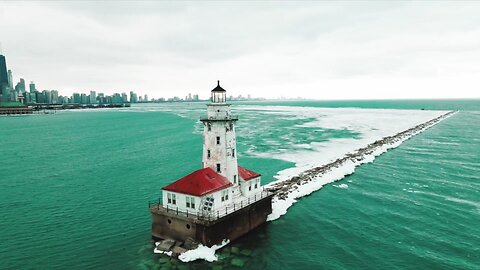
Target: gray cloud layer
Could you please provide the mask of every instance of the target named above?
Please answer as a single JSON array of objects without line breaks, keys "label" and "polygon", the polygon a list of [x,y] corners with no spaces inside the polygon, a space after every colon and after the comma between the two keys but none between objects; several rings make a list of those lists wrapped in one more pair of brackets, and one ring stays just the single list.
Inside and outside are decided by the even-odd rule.
[{"label": "gray cloud layer", "polygon": [[65,93],[92,90],[108,92],[133,90],[157,97],[199,93],[205,97],[218,78],[231,94],[239,93],[270,97],[280,96],[328,99],[343,98],[405,98],[478,97],[480,49],[480,2],[365,2],[210,2],[93,2],[1,2],[0,7],[0,37],[9,66],[17,79],[21,76],[29,80],[35,80],[42,89],[58,89]]}]

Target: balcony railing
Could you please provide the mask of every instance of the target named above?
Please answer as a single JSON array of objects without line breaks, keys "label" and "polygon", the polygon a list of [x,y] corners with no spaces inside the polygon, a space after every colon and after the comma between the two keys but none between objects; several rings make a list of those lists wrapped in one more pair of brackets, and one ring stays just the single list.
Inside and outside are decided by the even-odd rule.
[{"label": "balcony railing", "polygon": [[[204,221],[213,221],[226,216],[235,212],[250,205],[267,197],[273,195],[273,193],[269,191],[262,191],[242,200],[235,201],[225,207],[205,213],[198,211],[192,212],[179,210],[178,207],[171,207],[162,205],[160,199],[156,202],[149,202],[149,208],[153,211],[158,212],[171,213],[171,214],[193,219]],[[198,207],[202,207],[201,205]]]},{"label": "balcony railing", "polygon": [[231,116],[217,117],[200,117],[200,121],[224,121],[228,120],[237,121],[239,119],[238,116],[239,115],[229,115]]}]

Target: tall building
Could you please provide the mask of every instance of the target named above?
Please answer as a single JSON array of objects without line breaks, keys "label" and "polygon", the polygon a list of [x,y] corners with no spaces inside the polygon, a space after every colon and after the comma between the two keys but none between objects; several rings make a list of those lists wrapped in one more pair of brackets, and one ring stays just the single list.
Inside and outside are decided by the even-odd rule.
[{"label": "tall building", "polygon": [[8,70],[8,84],[11,89],[13,89],[13,78],[12,71],[10,70]]},{"label": "tall building", "polygon": [[25,80],[22,78],[20,78],[20,81],[16,84],[15,89],[15,91],[19,92],[23,92],[21,93],[25,92]]},{"label": "tall building", "polygon": [[75,103],[80,104],[81,102],[81,98],[79,93],[73,93],[72,100],[73,98],[73,103]]},{"label": "tall building", "polygon": [[96,96],[97,98],[96,93],[96,91],[90,91],[90,96],[89,94],[90,100],[90,102],[88,103],[92,104],[96,104]]},{"label": "tall building", "polygon": [[87,98],[86,94],[82,93],[80,96],[80,103],[83,104],[87,104]]},{"label": "tall building", "polygon": [[[36,91],[36,87],[34,82],[32,80],[29,85],[30,94],[31,93],[32,93]],[[25,92],[25,81],[22,79],[21,78],[21,83],[23,80],[23,86]]]},{"label": "tall building", "polygon": [[148,102],[148,95],[145,94],[144,97],[144,102]]},{"label": "tall building", "polygon": [[44,97],[44,103],[51,104],[52,102],[52,98],[51,91],[47,90],[43,90],[42,93]]},{"label": "tall building", "polygon": [[4,55],[0,55],[0,101],[8,101],[6,100],[10,97],[4,96],[4,92],[6,92],[8,85],[8,76],[7,71],[6,60]]},{"label": "tall building", "polygon": [[130,103],[137,103],[138,99],[137,98],[137,94],[132,91],[130,91]]},{"label": "tall building", "polygon": [[51,103],[53,104],[64,103],[59,100],[59,95],[57,94],[59,94],[57,90],[52,90],[51,93]]}]

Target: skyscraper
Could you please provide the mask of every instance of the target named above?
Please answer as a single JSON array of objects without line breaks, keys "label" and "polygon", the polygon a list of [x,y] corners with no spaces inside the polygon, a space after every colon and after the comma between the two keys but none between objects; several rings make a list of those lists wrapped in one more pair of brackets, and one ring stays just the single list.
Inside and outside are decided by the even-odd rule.
[{"label": "skyscraper", "polygon": [[[0,95],[1,97],[4,93],[4,92],[8,86],[8,76],[7,71],[6,60],[4,55],[0,55]],[[2,97],[2,100],[4,100],[8,99],[8,97]]]},{"label": "skyscraper", "polygon": [[8,70],[8,84],[11,89],[13,89],[13,78],[12,71],[10,70]]},{"label": "skyscraper", "polygon": [[[29,86],[30,93],[32,93],[36,91],[36,87],[34,82],[32,80]],[[25,83],[23,79],[20,79],[22,83],[23,80],[23,87],[25,88]],[[25,89],[23,90],[25,91]]]},{"label": "skyscraper", "polygon": [[89,95],[90,100],[89,103],[91,104],[95,104],[97,103],[96,100],[96,96],[97,98],[96,93],[95,91],[90,91],[90,97]]},{"label": "skyscraper", "polygon": [[130,103],[137,103],[138,99],[137,98],[137,94],[132,91],[130,91]]}]

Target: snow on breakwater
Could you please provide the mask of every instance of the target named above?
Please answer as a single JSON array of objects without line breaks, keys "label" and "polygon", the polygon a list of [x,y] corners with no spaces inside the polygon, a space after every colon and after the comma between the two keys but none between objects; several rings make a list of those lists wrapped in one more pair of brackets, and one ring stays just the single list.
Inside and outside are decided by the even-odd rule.
[{"label": "snow on breakwater", "polygon": [[388,149],[397,147],[404,141],[413,136],[425,130],[455,113],[454,111],[450,111],[426,122],[400,132],[392,136],[388,136],[369,144],[365,147],[360,148],[353,152],[345,155],[345,156],[325,165],[309,169],[287,180],[277,181],[269,184],[267,188],[277,193],[273,200],[273,211],[266,220],[271,221],[277,219],[286,213],[288,208],[295,203],[297,199],[310,194],[319,189],[326,184],[339,180],[354,172],[356,166],[373,161],[375,157],[387,151]]}]

